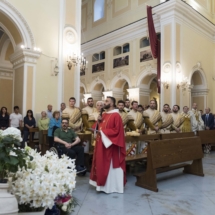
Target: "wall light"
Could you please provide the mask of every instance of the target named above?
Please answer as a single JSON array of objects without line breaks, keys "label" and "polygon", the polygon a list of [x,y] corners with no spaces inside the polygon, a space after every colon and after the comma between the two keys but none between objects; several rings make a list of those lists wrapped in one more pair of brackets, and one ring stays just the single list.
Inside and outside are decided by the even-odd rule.
[{"label": "wall light", "polygon": [[165,63],[163,67],[163,73],[161,75],[161,82],[166,90],[167,89],[169,88],[170,79],[171,65],[170,63]]}]

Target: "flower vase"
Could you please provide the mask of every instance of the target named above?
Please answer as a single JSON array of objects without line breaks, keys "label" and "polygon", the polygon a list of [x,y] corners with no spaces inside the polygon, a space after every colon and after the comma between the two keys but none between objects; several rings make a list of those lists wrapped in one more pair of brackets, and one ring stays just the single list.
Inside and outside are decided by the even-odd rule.
[{"label": "flower vase", "polygon": [[8,187],[9,187],[8,183],[0,183],[0,215],[17,215],[18,213],[18,205],[17,200],[15,196],[10,194],[8,191]]}]

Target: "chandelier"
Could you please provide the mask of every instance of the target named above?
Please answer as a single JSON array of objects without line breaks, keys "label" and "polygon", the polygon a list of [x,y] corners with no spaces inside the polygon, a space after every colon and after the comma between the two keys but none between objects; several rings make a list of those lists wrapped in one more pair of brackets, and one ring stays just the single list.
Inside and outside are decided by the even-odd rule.
[{"label": "chandelier", "polygon": [[79,65],[80,66],[80,70],[84,70],[87,69],[87,63],[89,62],[87,62],[85,57],[83,57],[83,53],[82,52],[81,56],[76,55],[78,54],[73,53],[73,54],[68,56],[67,65],[69,70],[71,70],[72,66],[74,66],[75,67]]}]

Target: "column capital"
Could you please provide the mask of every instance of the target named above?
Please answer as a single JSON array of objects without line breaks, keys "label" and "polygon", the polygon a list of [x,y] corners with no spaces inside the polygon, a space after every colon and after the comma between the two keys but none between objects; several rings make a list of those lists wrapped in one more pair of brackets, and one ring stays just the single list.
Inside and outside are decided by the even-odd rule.
[{"label": "column capital", "polygon": [[37,59],[41,56],[41,52],[32,50],[24,49],[20,49],[16,51],[10,56],[10,60],[13,65],[14,70],[15,69],[21,66],[23,66],[24,63],[36,64],[37,63]]}]

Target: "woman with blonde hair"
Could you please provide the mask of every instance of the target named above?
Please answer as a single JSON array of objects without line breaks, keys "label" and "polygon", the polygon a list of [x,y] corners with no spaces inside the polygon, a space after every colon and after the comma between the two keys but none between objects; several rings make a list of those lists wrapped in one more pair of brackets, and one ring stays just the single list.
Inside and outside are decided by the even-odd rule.
[{"label": "woman with blonde hair", "polygon": [[48,130],[49,126],[50,119],[47,117],[47,115],[46,111],[42,111],[41,113],[41,117],[38,121],[39,135],[39,148],[41,151],[41,148],[43,140],[43,132],[44,130]]},{"label": "woman with blonde hair", "polygon": [[89,119],[88,119],[90,127],[92,127],[93,124],[97,121],[98,117],[101,112],[101,110],[104,106],[104,102],[102,101],[97,101],[96,104],[96,109],[97,111],[92,113],[92,114],[89,115]]}]

